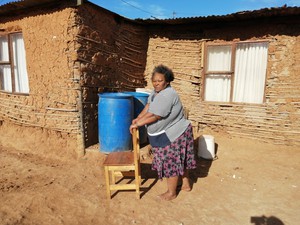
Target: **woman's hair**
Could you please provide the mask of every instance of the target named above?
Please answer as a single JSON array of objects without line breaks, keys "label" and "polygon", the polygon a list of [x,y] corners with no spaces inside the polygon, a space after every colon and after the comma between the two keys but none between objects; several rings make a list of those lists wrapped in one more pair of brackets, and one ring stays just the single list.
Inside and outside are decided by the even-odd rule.
[{"label": "woman's hair", "polygon": [[158,73],[163,74],[165,78],[166,82],[170,82],[174,80],[174,75],[172,71],[172,70],[165,66],[161,64],[161,65],[156,66],[153,70],[152,75],[152,79],[155,73]]}]

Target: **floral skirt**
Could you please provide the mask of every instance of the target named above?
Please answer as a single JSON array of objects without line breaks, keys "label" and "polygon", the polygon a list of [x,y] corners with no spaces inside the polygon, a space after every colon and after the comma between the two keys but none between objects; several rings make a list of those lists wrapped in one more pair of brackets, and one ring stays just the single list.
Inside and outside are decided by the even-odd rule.
[{"label": "floral skirt", "polygon": [[179,176],[184,174],[185,169],[196,169],[196,163],[194,151],[194,142],[192,128],[191,123],[183,134],[173,142],[171,144],[164,147],[153,147],[152,149],[153,155],[152,170],[157,170],[159,179],[161,179],[164,177],[168,178],[170,177]]}]

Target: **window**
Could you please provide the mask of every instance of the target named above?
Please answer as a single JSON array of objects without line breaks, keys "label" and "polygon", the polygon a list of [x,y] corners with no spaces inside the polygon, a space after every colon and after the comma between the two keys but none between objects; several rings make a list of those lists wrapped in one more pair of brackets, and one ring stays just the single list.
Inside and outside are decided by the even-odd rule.
[{"label": "window", "polygon": [[26,94],[29,93],[29,87],[28,76],[26,66],[26,58],[23,38],[22,33],[14,33],[10,34],[0,35],[0,91],[15,93],[22,93]]},{"label": "window", "polygon": [[206,50],[206,55],[204,73],[205,84],[204,89],[204,101],[229,102],[254,103],[258,104],[263,103],[264,95],[267,63],[268,49],[268,42],[240,42],[242,43],[237,43],[221,45],[207,45]]}]

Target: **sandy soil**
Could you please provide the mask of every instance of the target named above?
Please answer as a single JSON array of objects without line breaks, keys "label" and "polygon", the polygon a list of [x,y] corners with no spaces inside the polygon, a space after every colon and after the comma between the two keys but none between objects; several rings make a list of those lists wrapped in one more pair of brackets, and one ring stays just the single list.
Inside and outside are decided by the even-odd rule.
[{"label": "sandy soil", "polygon": [[37,155],[26,151],[0,147],[0,225],[22,224],[53,225],[64,224],[68,225],[127,224],[191,225],[199,224],[204,225],[242,225],[246,224],[265,225],[294,225],[299,224],[300,216],[300,150],[292,147],[277,146],[246,140],[223,138],[216,138],[218,160],[211,161],[198,158],[198,168],[192,174],[193,188],[191,192],[180,192],[176,199],[168,202],[158,200],[157,195],[166,190],[166,183],[156,179],[155,173],[151,172],[149,163],[151,159],[147,155],[147,148],[143,148],[143,156],[144,160],[142,165],[143,183],[143,191],[141,200],[136,200],[134,191],[120,192],[116,193],[111,200],[106,200],[105,189],[105,183],[102,165],[105,155],[94,148],[89,149],[85,156],[77,160],[69,160]]}]

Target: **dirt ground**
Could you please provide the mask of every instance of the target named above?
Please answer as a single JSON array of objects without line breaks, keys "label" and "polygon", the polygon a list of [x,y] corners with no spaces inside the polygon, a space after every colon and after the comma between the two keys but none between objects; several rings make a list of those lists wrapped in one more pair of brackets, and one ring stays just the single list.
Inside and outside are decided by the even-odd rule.
[{"label": "dirt ground", "polygon": [[8,148],[0,147],[0,225],[22,224],[51,225],[66,224],[64,225],[131,224],[188,225],[243,225],[247,224],[264,225],[294,225],[299,224],[300,216],[300,148],[273,145],[247,140],[224,138],[215,138],[218,159],[212,161],[198,158],[198,168],[192,173],[193,187],[192,192],[185,192],[181,191],[176,199],[168,202],[159,200],[156,196],[166,190],[166,182],[157,180],[155,174],[150,169],[150,159],[147,154],[147,147],[143,149],[143,162],[142,166],[143,188],[141,200],[136,200],[134,191],[117,192],[110,201],[106,199],[105,190],[105,182],[102,163],[106,155],[98,151],[97,147],[90,148],[85,156],[76,160],[64,159],[38,155],[25,151]]}]

